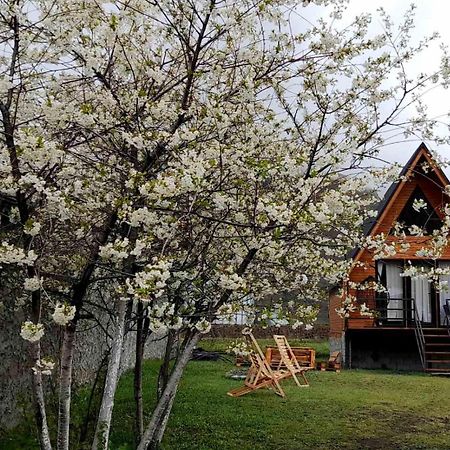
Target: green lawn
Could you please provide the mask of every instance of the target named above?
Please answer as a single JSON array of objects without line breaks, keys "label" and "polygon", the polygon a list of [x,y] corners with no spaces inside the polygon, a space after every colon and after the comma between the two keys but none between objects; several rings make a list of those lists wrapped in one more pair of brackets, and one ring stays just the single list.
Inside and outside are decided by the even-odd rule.
[{"label": "green lawn", "polygon": [[[240,398],[227,397],[226,392],[241,383],[226,378],[225,373],[233,367],[227,362],[193,362],[189,364],[181,385],[163,445],[164,449],[226,450],[289,449],[397,449],[450,449],[450,379],[433,377],[418,373],[397,373],[382,371],[348,370],[340,373],[324,372],[309,372],[311,388],[298,389],[290,380],[282,383],[288,398],[282,399],[267,390],[261,390]],[[131,372],[122,377],[117,395],[111,443],[111,450],[132,449],[134,404]],[[0,442],[0,449],[35,449],[24,430]],[[148,404],[153,398],[158,362],[149,360],[145,366],[145,385]],[[205,348],[224,348],[224,342],[207,340],[200,344]],[[313,343],[321,354],[327,349],[324,343]],[[75,408],[81,410],[84,399],[80,393]]]}]

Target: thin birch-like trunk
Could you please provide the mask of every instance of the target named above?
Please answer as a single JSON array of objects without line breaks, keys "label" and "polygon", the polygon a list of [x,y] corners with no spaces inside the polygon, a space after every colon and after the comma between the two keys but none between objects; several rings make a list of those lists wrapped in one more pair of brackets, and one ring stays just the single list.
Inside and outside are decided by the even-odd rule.
[{"label": "thin birch-like trunk", "polygon": [[127,302],[118,298],[116,303],[117,311],[117,322],[109,360],[102,400],[98,417],[96,429],[92,446],[92,450],[103,449],[108,449],[109,441],[109,435],[115,394],[120,373],[120,366],[125,329]]},{"label": "thin birch-like trunk", "polygon": [[180,381],[184,370],[191,357],[192,352],[200,338],[200,333],[196,333],[190,337],[180,354],[171,373],[167,384],[154,410],[150,421],[136,450],[149,450],[158,436],[162,439],[167,423],[166,415],[170,416],[171,408]]},{"label": "thin birch-like trunk", "polygon": [[168,381],[169,377],[170,361],[175,340],[175,333],[173,330],[169,330],[168,333],[166,346],[164,358],[163,363],[160,368],[158,376],[157,397],[158,401],[161,396],[164,389]]},{"label": "thin birch-like trunk", "polygon": [[69,450],[70,415],[71,397],[72,372],[76,324],[70,323],[65,327],[61,355],[60,383],[59,396],[58,427],[57,446],[57,450]]},{"label": "thin birch-like trunk", "polygon": [[159,449],[170,415],[171,410],[177,393],[177,389],[176,387],[174,394],[171,398],[165,410],[162,415],[159,426],[156,431],[155,435],[150,444],[149,447],[150,450],[155,450]]},{"label": "thin birch-like trunk", "polygon": [[[38,371],[32,374],[32,387],[35,406],[35,417],[38,430],[38,436],[41,450],[52,450],[51,442],[48,428],[46,410],[42,374]],[[35,362],[40,360],[40,341],[31,344],[31,354],[32,358]]]},{"label": "thin birch-like trunk", "polygon": [[143,313],[143,307],[142,302],[138,302],[137,307],[137,326],[135,350],[134,382],[135,415],[136,444],[140,442],[143,432],[143,405],[142,382],[142,370],[144,351],[144,339],[143,326],[144,322]]},{"label": "thin birch-like trunk", "polygon": [[[32,384],[33,398],[35,406],[35,418],[38,431],[38,437],[40,444],[41,450],[52,450],[51,442],[48,427],[46,411],[44,390],[42,376],[41,372],[38,370],[37,372],[32,374]],[[34,323],[39,323],[41,318],[41,298],[40,291],[34,291],[32,294],[32,317]],[[35,365],[41,358],[41,342],[39,341],[30,344],[30,357]],[[35,276],[35,271],[34,267],[28,267],[27,271],[29,277]]]}]

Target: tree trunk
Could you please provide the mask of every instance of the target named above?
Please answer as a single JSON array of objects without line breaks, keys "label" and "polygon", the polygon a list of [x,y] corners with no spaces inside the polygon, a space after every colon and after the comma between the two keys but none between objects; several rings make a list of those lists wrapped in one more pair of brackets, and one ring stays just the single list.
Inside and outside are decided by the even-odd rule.
[{"label": "tree trunk", "polygon": [[[35,418],[38,431],[38,435],[40,446],[42,450],[51,450],[52,448],[48,427],[46,412],[45,399],[42,375],[39,370],[34,374],[32,374],[32,388],[35,407]],[[41,316],[41,300],[40,291],[34,291],[32,294],[32,317],[34,323],[39,323]],[[41,358],[41,342],[39,341],[30,344],[30,356],[33,363],[36,364]],[[28,276],[32,277],[35,276],[35,269],[32,267],[28,267]]]},{"label": "tree trunk", "polygon": [[156,431],[155,435],[150,444],[149,447],[151,450],[155,450],[159,449],[166,428],[170,415],[171,410],[176,396],[177,389],[176,387],[174,394],[171,398],[165,410],[160,421],[160,424]]},{"label": "tree trunk", "polygon": [[[37,373],[32,375],[32,385],[35,408],[35,415],[38,432],[38,436],[40,444],[40,448],[43,450],[52,450],[51,440],[50,439],[47,421],[42,375],[38,370]],[[31,344],[31,353],[32,358],[35,362],[40,360],[40,341]]]},{"label": "tree trunk", "polygon": [[74,323],[69,323],[65,328],[61,356],[60,384],[59,395],[58,427],[57,446],[57,450],[69,450],[69,444],[70,418],[71,394],[72,373],[76,326]]},{"label": "tree trunk", "polygon": [[173,348],[173,345],[175,341],[175,333],[173,330],[169,330],[167,340],[164,358],[164,360],[160,368],[158,377],[157,396],[158,401],[161,396],[168,381],[169,377],[170,362]]},{"label": "tree trunk", "polygon": [[144,308],[142,302],[137,302],[137,330],[136,335],[135,356],[134,379],[135,416],[136,443],[140,442],[143,432],[143,405],[142,382],[142,368],[144,352],[144,343],[143,322],[144,324],[143,312]]},{"label": "tree trunk", "polygon": [[96,429],[92,446],[92,450],[103,449],[108,449],[109,441],[109,434],[114,403],[114,399],[118,381],[120,374],[120,366],[123,344],[125,329],[127,302],[118,298],[116,303],[117,307],[117,321],[115,333],[109,360],[102,400],[98,417]]},{"label": "tree trunk", "polygon": [[157,435],[161,441],[164,434],[167,423],[167,419],[170,415],[171,409],[176,392],[184,370],[192,354],[192,352],[200,338],[200,333],[195,332],[186,343],[172,371],[167,384],[153,412],[151,419],[139,444],[136,450],[149,450],[151,447],[160,443],[156,441]]}]

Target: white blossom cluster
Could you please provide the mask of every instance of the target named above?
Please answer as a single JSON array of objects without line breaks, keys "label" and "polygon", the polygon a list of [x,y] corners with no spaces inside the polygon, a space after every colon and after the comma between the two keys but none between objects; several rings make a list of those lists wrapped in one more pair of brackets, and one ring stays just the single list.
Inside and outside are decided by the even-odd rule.
[{"label": "white blossom cluster", "polygon": [[237,340],[232,341],[229,345],[226,350],[226,352],[236,356],[246,357],[250,354],[252,350],[249,346],[246,341],[241,339],[237,339]]},{"label": "white blossom cluster", "polygon": [[26,278],[24,282],[24,289],[27,291],[31,291],[31,292],[39,290],[41,286],[42,280],[37,276],[30,278]]},{"label": "white blossom cluster", "polygon": [[148,302],[155,298],[159,298],[164,294],[167,282],[171,275],[170,270],[172,263],[169,261],[163,259],[147,265],[143,270],[137,273],[133,279],[127,279],[127,293],[145,302]]},{"label": "white blossom cluster", "polygon": [[44,326],[41,322],[36,324],[31,321],[27,321],[22,324],[20,334],[22,338],[30,342],[37,342],[43,337],[44,333]]},{"label": "white blossom cluster", "polygon": [[20,266],[32,265],[37,258],[37,256],[33,249],[27,252],[22,249],[16,247],[3,241],[0,245],[0,266],[3,264],[7,264],[9,265],[16,264]]},{"label": "white blossom cluster", "polygon": [[40,374],[49,376],[50,375],[51,375],[53,370],[55,366],[55,363],[52,358],[46,357],[48,358],[42,358],[35,363],[34,367],[32,367],[32,370],[35,375]]},{"label": "white blossom cluster", "polygon": [[58,303],[55,307],[52,317],[55,323],[61,326],[66,326],[70,321],[74,319],[76,312],[76,307],[65,303]]}]

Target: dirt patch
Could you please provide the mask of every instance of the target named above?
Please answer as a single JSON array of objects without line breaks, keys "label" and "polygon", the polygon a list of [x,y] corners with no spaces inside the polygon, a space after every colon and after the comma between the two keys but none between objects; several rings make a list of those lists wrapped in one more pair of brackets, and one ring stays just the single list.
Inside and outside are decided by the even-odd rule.
[{"label": "dirt patch", "polygon": [[419,444],[413,447],[408,442],[407,436],[413,436],[419,433],[422,435],[433,435],[448,428],[449,417],[428,417],[411,411],[395,410],[390,409],[385,411],[372,409],[367,411],[366,417],[368,422],[375,422],[377,426],[373,427],[380,432],[377,436],[363,437],[356,439],[349,448],[354,449],[381,450],[399,450],[403,449],[414,450],[447,450],[448,446],[442,447],[430,446]]}]

